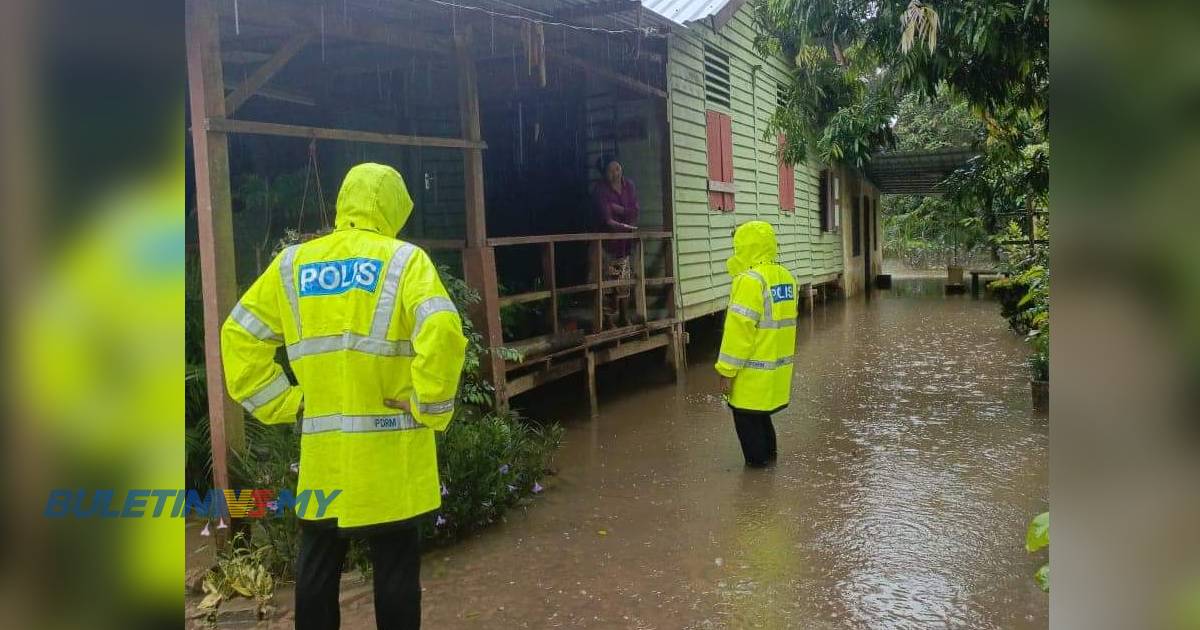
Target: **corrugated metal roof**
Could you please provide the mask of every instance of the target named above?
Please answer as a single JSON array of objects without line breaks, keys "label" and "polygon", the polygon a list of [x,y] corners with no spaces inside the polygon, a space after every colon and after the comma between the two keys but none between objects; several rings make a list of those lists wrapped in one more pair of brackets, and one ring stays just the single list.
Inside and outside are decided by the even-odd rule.
[{"label": "corrugated metal roof", "polygon": [[642,4],[645,8],[666,18],[677,24],[681,25],[708,17],[717,13],[733,0],[643,0]]}]

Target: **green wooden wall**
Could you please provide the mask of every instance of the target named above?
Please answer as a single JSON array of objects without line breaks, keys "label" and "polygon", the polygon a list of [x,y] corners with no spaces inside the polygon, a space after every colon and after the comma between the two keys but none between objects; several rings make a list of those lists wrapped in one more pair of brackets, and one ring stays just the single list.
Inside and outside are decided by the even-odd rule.
[{"label": "green wooden wall", "polygon": [[[684,317],[691,319],[725,308],[730,282],[724,263],[732,253],[732,227],[753,218],[774,224],[780,243],[780,262],[791,270],[800,284],[832,281],[843,268],[841,235],[820,232],[818,209],[818,165],[795,165],[796,212],[781,212],[778,197],[778,174],[775,139],[763,140],[764,130],[777,102],[777,87],[788,76],[783,58],[762,58],[753,48],[754,31],[748,5],[740,9],[727,24],[714,32],[707,23],[696,22],[673,32],[668,59],[674,195],[673,203],[680,294]],[[734,177],[737,187],[735,212],[722,212],[708,209],[705,109],[727,112],[732,118]],[[705,42],[729,54],[731,99],[729,108],[705,102],[704,46]]]}]

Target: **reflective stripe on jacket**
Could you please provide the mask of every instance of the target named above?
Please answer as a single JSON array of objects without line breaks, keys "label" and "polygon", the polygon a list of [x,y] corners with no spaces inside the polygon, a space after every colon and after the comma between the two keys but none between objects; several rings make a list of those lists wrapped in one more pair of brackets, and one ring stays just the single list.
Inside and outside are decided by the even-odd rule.
[{"label": "reflective stripe on jacket", "polygon": [[[303,399],[300,475],[297,490],[341,491],[323,516],[346,528],[400,521],[438,508],[440,499],[434,430],[444,430],[452,417],[466,344],[459,316],[426,252],[394,237],[411,212],[412,204],[399,173],[381,164],[362,164],[350,170],[338,196],[336,230],[331,234],[285,249],[239,301],[222,328],[222,351],[229,394],[264,423],[294,423]],[[298,385],[291,385],[275,358],[275,350],[283,344]],[[409,400],[412,414],[384,406],[384,399]]]},{"label": "reflective stripe on jacket", "polygon": [[770,225],[761,221],[752,221],[738,227],[734,237],[734,254],[726,265],[733,278],[720,352],[715,367],[719,374],[734,379],[728,403],[735,408],[760,411],[773,411],[789,404],[796,339],[796,320],[798,312],[797,289],[795,279],[787,269],[775,263],[777,248],[774,232]]}]

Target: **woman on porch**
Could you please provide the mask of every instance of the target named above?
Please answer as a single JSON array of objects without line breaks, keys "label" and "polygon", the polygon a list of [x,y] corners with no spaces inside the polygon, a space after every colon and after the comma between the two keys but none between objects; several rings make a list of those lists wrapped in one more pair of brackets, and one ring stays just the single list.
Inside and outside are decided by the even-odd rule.
[{"label": "woman on porch", "polygon": [[[601,230],[611,232],[636,232],[640,210],[636,188],[631,180],[624,178],[620,162],[610,157],[604,157],[599,164],[603,179],[593,188],[593,199]],[[605,280],[632,281],[630,254],[632,249],[632,240],[605,240],[603,244],[605,263]],[[605,328],[617,327],[619,315],[622,325],[641,323],[637,314],[630,311],[630,285],[616,286],[606,297],[604,306]]]}]

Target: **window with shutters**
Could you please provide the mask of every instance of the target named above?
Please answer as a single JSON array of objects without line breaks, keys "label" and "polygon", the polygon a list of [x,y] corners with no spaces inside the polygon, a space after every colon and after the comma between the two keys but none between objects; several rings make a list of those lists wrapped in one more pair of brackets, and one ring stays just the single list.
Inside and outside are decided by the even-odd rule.
[{"label": "window with shutters", "polygon": [[818,209],[820,228],[822,232],[837,232],[840,227],[840,211],[841,207],[840,188],[840,179],[833,169],[823,169],[819,175]]},{"label": "window with shutters", "polygon": [[706,114],[706,129],[708,172],[708,182],[707,186],[710,209],[726,212],[735,210],[734,198],[736,189],[733,174],[731,120],[728,114],[710,110]]},{"label": "window with shutters", "polygon": [[794,165],[788,164],[781,158],[786,146],[786,138],[784,134],[779,134],[777,140],[778,180],[777,188],[780,207],[783,212],[795,212],[795,176]]},{"label": "window with shutters", "polygon": [[705,92],[707,102],[711,105],[716,105],[728,109],[731,103],[730,76],[730,66],[728,54],[709,44],[704,44]]}]

